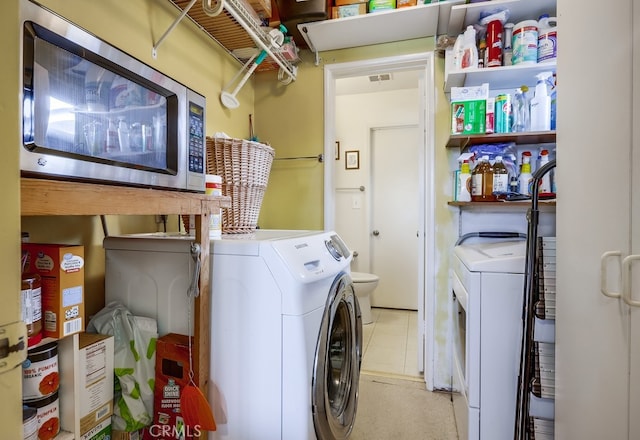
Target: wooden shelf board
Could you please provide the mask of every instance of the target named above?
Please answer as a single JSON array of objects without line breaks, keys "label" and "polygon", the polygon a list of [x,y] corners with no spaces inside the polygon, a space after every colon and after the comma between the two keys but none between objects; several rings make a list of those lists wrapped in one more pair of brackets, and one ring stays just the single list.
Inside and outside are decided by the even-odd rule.
[{"label": "wooden shelf board", "polygon": [[467,135],[451,135],[447,144],[447,148],[464,148],[473,145],[482,144],[515,142],[518,144],[529,144],[552,143],[556,143],[556,131],[545,131],[543,132],[502,133]]},{"label": "wooden shelf board", "polygon": [[145,215],[168,214],[195,214],[210,213],[213,209],[231,207],[230,197],[214,197],[203,194],[142,188],[136,188],[90,183],[61,181],[32,178],[21,178],[21,212],[23,216],[58,215]]},{"label": "wooden shelf board", "polygon": [[[450,201],[449,200],[448,205],[465,209],[486,209],[511,210],[529,209],[531,206],[531,200],[523,200],[521,201],[506,201],[484,202],[472,202]],[[556,199],[551,200],[538,200],[538,206],[540,209],[551,208],[555,208],[556,204]]]}]

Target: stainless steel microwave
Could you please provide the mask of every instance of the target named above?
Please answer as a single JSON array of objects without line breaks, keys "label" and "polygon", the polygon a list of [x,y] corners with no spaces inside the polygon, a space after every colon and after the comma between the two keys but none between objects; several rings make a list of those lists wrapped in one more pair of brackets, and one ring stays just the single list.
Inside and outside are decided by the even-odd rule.
[{"label": "stainless steel microwave", "polygon": [[205,119],[205,98],[199,94],[39,5],[29,1],[21,1],[22,45],[22,142],[20,158],[21,174],[25,176],[100,182],[114,184],[199,192],[205,192],[206,156]]}]

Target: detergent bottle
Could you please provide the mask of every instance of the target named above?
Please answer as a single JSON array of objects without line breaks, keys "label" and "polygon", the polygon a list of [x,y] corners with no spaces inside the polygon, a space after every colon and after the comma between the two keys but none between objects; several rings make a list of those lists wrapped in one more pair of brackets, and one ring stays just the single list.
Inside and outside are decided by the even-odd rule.
[{"label": "detergent bottle", "polygon": [[466,202],[471,201],[471,173],[470,169],[469,160],[465,159],[461,164],[458,176],[457,201],[464,201]]},{"label": "detergent bottle", "polygon": [[476,33],[475,29],[472,25],[468,25],[464,33],[462,45],[462,55],[460,67],[461,69],[476,68],[478,67],[478,50],[476,44]]},{"label": "detergent bottle", "polygon": [[519,193],[525,195],[531,195],[530,188],[530,184],[532,180],[531,167],[531,162],[530,164],[531,156],[531,152],[525,151],[522,156],[522,160],[521,169],[519,177]]},{"label": "detergent bottle", "polygon": [[[538,189],[539,193],[552,193],[551,174],[551,170],[541,177],[540,185]],[[547,149],[542,149],[540,153],[540,168],[549,162],[549,153]]]}]

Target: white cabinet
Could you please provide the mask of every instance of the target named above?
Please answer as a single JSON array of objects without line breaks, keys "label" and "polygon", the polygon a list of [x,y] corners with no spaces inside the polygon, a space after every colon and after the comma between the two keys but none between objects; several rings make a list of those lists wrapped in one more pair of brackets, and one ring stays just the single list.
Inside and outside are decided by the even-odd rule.
[{"label": "white cabinet", "polygon": [[[639,0],[615,0],[607,3],[607,11],[589,7],[579,0],[558,0],[558,15],[562,17],[561,49],[558,70],[561,104],[558,108],[558,155],[561,166],[556,175],[558,189],[557,224],[557,292],[556,353],[556,439],[640,439],[639,411],[640,349],[640,310],[630,307],[620,300],[601,295],[600,257],[607,251],[619,251],[623,256],[640,253],[640,177],[639,146],[640,115],[633,110],[640,104],[640,95],[635,85],[640,84],[639,47],[634,45],[640,26],[638,20]],[[604,268],[606,291],[620,292],[620,265],[616,258],[610,258]],[[593,28],[585,27],[585,23],[597,24],[598,35],[615,35],[616,43],[613,47],[603,39],[593,38]],[[585,61],[586,52],[606,54],[606,61]],[[640,283],[636,278],[631,285],[635,298],[639,299]],[[634,275],[640,274],[640,265],[633,264]]]}]

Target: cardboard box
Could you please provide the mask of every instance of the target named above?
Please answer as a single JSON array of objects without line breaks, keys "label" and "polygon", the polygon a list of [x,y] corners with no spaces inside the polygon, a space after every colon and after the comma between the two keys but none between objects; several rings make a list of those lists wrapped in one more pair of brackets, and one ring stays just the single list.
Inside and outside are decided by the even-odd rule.
[{"label": "cardboard box", "polygon": [[334,6],[338,7],[341,6],[354,4],[363,3],[367,4],[369,0],[334,0]]},{"label": "cardboard box", "polygon": [[112,430],[111,440],[143,440],[143,430],[129,432],[114,430]]},{"label": "cardboard box", "polygon": [[486,131],[486,109],[489,90],[488,84],[484,84],[476,87],[451,87],[451,116],[452,123],[451,134],[484,134]]},{"label": "cardboard box", "polygon": [[153,427],[156,431],[171,432],[182,432],[185,436],[179,438],[192,438],[192,434],[185,425],[180,410],[180,397],[184,388],[189,382],[189,361],[188,336],[179,334],[170,333],[159,338],[156,344],[156,368],[154,392],[154,418]]},{"label": "cardboard box", "polygon": [[272,15],[272,9],[271,0],[248,0],[248,2],[253,9],[258,15],[262,19],[269,19]]},{"label": "cardboard box", "polygon": [[59,341],[60,399],[60,421],[62,429],[73,433],[78,438],[90,431],[95,431],[96,427],[106,421],[110,423],[113,412],[114,370],[114,336],[88,333],[80,333]]},{"label": "cardboard box", "polygon": [[81,434],[80,440],[108,440],[112,438],[111,422],[111,418],[108,418],[97,425],[82,435]]},{"label": "cardboard box", "polygon": [[352,4],[335,7],[332,8],[332,18],[336,19],[360,15],[363,15],[367,13],[367,3],[355,3],[357,4]]},{"label": "cardboard box", "polygon": [[[396,8],[408,7],[418,5],[417,0],[396,0]],[[422,4],[422,2],[419,3]]]},{"label": "cardboard box", "polygon": [[376,12],[378,11],[396,9],[396,0],[369,0],[369,7],[368,9],[370,13]]},{"label": "cardboard box", "polygon": [[84,309],[84,247],[79,245],[23,243],[22,248],[28,253],[27,260],[27,271],[41,275],[42,289],[43,336],[60,339],[75,333],[83,331],[85,326]]}]

